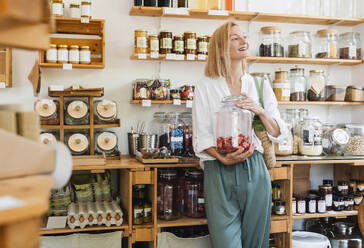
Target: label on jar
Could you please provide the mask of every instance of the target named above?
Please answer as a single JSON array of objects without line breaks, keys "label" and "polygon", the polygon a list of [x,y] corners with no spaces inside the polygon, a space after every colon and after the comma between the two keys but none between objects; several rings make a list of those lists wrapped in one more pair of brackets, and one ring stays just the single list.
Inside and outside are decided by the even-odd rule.
[{"label": "label on jar", "polygon": [[322,142],[323,148],[329,148],[329,143],[330,145],[329,139],[324,138],[323,140],[322,138]]},{"label": "label on jar", "polygon": [[89,50],[81,50],[80,53],[80,62],[90,62],[91,60],[91,54]]},{"label": "label on jar", "polygon": [[70,50],[69,53],[69,61],[72,62],[79,62],[80,57],[79,56],[79,50]]},{"label": "label on jar", "polygon": [[298,201],[298,203],[297,210],[299,214],[304,214],[306,211],[306,206],[305,201]]},{"label": "label on jar", "polygon": [[55,15],[63,16],[63,4],[61,3],[53,3],[52,6],[52,14]]},{"label": "label on jar", "polygon": [[322,131],[320,130],[307,129],[305,130],[304,128],[303,133],[303,145],[306,146],[318,145],[322,145]]},{"label": "label on jar", "polygon": [[195,55],[193,54],[187,54],[186,59],[189,60],[195,60]]},{"label": "label on jar", "polygon": [[172,49],[172,38],[163,38],[162,43],[162,48],[167,49]]},{"label": "label on jar", "polygon": [[196,39],[187,39],[187,49],[192,49],[190,50],[196,49]]},{"label": "label on jar", "polygon": [[53,61],[57,62],[57,49],[53,48],[52,49],[48,49],[46,55],[47,62],[48,61]]},{"label": "label on jar", "polygon": [[282,89],[282,97],[290,97],[290,89]]},{"label": "label on jar", "polygon": [[198,43],[198,52],[205,53],[207,53],[208,49],[208,43],[203,41],[202,41]]},{"label": "label on jar", "polygon": [[347,201],[344,201],[344,205],[347,209],[347,207],[354,204],[354,202],[349,200],[345,200]]},{"label": "label on jar", "polygon": [[184,41],[179,40],[175,40],[174,42],[175,48],[175,52],[184,52]]},{"label": "label on jar", "polygon": [[87,4],[86,6],[86,4],[82,4],[81,7],[81,16],[84,16],[91,17],[91,5]]},{"label": "label on jar", "polygon": [[183,128],[172,128],[171,131],[171,149],[173,150],[178,149],[182,149],[183,147]]},{"label": "label on jar", "polygon": [[327,194],[325,197],[326,205],[327,207],[331,207],[333,202],[333,195],[331,194]]},{"label": "label on jar", "polygon": [[342,192],[343,191],[347,191],[348,190],[348,186],[346,185],[342,185],[344,186],[340,186],[336,187],[338,188],[338,191]]},{"label": "label on jar", "polygon": [[363,197],[355,197],[354,199],[355,205],[360,205],[361,201],[362,201]]},{"label": "label on jar", "polygon": [[147,48],[147,41],[146,37],[137,37],[137,45],[136,43],[137,48]]},{"label": "label on jar", "polygon": [[315,213],[316,211],[316,200],[310,200],[309,203],[309,213]]},{"label": "label on jar", "polygon": [[143,217],[143,209],[134,209],[134,218],[138,218]]},{"label": "label on jar", "polygon": [[202,60],[202,61],[206,60],[206,55],[204,54],[198,54],[197,58],[198,60]]},{"label": "label on jar", "polygon": [[319,200],[318,203],[318,211],[319,213],[323,213],[326,212],[326,201],[324,200]]},{"label": "label on jar", "polygon": [[289,151],[293,148],[292,147],[291,143],[289,139],[285,139],[281,141],[278,144],[278,150],[281,151]]},{"label": "label on jar", "polygon": [[204,204],[205,203],[204,198],[198,198],[198,204]]},{"label": "label on jar", "polygon": [[147,217],[152,216],[152,209],[150,208],[144,208],[144,217]]},{"label": "label on jar", "polygon": [[296,201],[292,201],[292,214],[296,214],[297,206]]},{"label": "label on jar", "polygon": [[159,40],[157,39],[153,39],[155,40],[150,40],[150,50],[153,51],[159,51]]},{"label": "label on jar", "polygon": [[58,49],[57,52],[57,60],[60,61],[66,61],[67,63],[68,59],[68,50],[66,49]]},{"label": "label on jar", "polygon": [[349,58],[356,58],[357,54],[356,55],[357,51],[356,46],[353,45],[349,45]]}]

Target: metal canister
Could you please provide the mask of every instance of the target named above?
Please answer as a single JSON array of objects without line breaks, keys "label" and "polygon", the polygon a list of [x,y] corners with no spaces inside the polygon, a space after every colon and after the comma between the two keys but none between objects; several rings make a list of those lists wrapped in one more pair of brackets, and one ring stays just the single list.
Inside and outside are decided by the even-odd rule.
[{"label": "metal canister", "polygon": [[129,151],[129,155],[135,155],[138,150],[139,140],[139,134],[132,132],[128,132],[128,139]]}]

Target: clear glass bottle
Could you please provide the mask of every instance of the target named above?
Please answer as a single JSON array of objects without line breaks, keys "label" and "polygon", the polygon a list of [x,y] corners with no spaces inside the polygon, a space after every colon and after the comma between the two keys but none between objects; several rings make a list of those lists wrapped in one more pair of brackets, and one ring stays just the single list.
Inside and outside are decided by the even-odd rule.
[{"label": "clear glass bottle", "polygon": [[242,148],[246,151],[249,149],[252,141],[252,126],[253,116],[251,112],[247,110],[244,110],[235,106],[235,103],[240,100],[245,98],[242,96],[238,96],[234,95],[225,97],[221,100],[222,105],[220,109],[216,114],[216,118],[217,122],[216,131],[217,142],[216,147],[217,151],[221,153],[230,153]]},{"label": "clear glass bottle", "polygon": [[94,102],[94,122],[98,124],[107,123],[115,123],[117,120],[117,106],[116,102],[111,100],[104,99],[102,100],[98,100]]},{"label": "clear glass bottle", "polygon": [[361,47],[360,34],[355,32],[346,32],[348,33],[344,33],[339,36],[339,49],[340,59],[361,59]]},{"label": "clear glass bottle", "polygon": [[184,124],[183,128],[184,136],[184,149],[183,156],[188,157],[194,157],[195,155],[193,148],[193,137],[192,118],[192,113],[188,112],[182,112],[180,116]]},{"label": "clear glass bottle", "polygon": [[167,113],[166,118],[168,120],[170,137],[169,143],[170,141],[170,147],[171,155],[176,156],[182,156],[183,154],[183,137],[184,139],[183,128],[184,124],[180,118],[179,113],[175,112],[171,112]]},{"label": "clear glass bottle", "polygon": [[99,131],[95,133],[95,153],[98,154],[114,155],[118,155],[119,151],[118,146],[118,139],[116,133],[109,131],[102,131],[104,132]]},{"label": "clear glass bottle", "polygon": [[70,150],[72,155],[88,155],[89,153],[90,143],[89,138],[89,134],[82,132],[70,132],[65,134],[65,142],[68,147]]},{"label": "clear glass bottle", "polygon": [[86,99],[80,98],[78,99],[72,98],[65,100],[65,124],[68,125],[76,125],[89,124],[89,107],[88,102]]},{"label": "clear glass bottle", "polygon": [[284,55],[284,45],[283,40],[281,36],[281,30],[279,27],[273,26],[270,26],[266,27],[262,27],[260,32],[261,38],[261,44],[259,48],[259,56],[266,57],[283,57]]},{"label": "clear glass bottle", "polygon": [[338,58],[337,39],[337,30],[329,29],[322,29],[324,30],[319,30],[317,33],[317,46],[316,44],[317,49],[316,54],[316,58]]},{"label": "clear glass bottle", "polygon": [[57,100],[47,99],[40,99],[35,102],[35,112],[37,112],[40,118],[40,123],[43,125],[57,125],[60,123],[59,114],[59,103]]},{"label": "clear glass bottle", "polygon": [[325,99],[325,93],[326,79],[323,70],[310,70],[310,74],[307,82],[307,86],[308,90],[307,93],[307,97],[308,101],[324,101]]},{"label": "clear glass bottle", "polygon": [[185,190],[184,188],[185,195],[184,199],[185,203],[185,210],[184,212],[187,217],[198,218],[205,217],[205,202],[203,192],[203,171],[196,169],[191,169],[186,172]]},{"label": "clear glass bottle", "polygon": [[292,155],[293,153],[294,148],[293,135],[293,125],[292,120],[290,115],[289,115],[285,112],[283,112],[282,115],[282,120],[284,120],[287,125],[287,127],[289,131],[287,136],[282,140],[276,143],[274,143],[275,153],[276,155],[281,156],[285,156]]},{"label": "clear glass bottle", "polygon": [[322,129],[322,125],[318,117],[305,117],[303,123],[301,130],[300,141],[300,153],[303,155],[313,156],[317,156],[321,155],[323,150],[322,141],[322,136],[323,132]]},{"label": "clear glass bottle", "polygon": [[291,88],[290,97],[290,101],[305,101],[306,99],[306,79],[304,75],[304,70],[305,69],[296,67],[297,68],[291,69],[290,70],[290,74],[289,76]]},{"label": "clear glass bottle", "polygon": [[305,31],[296,31],[290,33],[289,36],[288,53],[288,57],[305,58],[311,58],[312,57],[312,53],[311,49],[312,45],[310,35],[310,33]]}]

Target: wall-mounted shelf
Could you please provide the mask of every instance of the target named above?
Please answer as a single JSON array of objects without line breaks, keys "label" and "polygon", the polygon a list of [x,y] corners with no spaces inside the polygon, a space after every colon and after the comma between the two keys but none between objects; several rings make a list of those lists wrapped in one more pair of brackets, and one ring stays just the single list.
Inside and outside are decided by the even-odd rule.
[{"label": "wall-mounted shelf", "polygon": [[[182,54],[181,59],[175,58],[166,58],[166,55],[164,54],[159,54],[159,57],[157,58],[152,58],[151,59],[150,54],[146,54],[146,57],[141,57],[136,54],[134,54],[130,56],[131,61],[132,60],[157,61],[175,61],[180,62],[184,61],[193,62],[206,62],[206,60],[204,58],[203,60],[201,59],[199,60],[197,55],[194,56],[194,60],[187,59],[187,56]],[[206,57],[207,59],[207,56]]]},{"label": "wall-mounted shelf", "polygon": [[329,211],[331,212],[320,214],[309,214],[297,215],[293,215],[293,219],[300,219],[317,218],[331,217],[338,218],[345,218],[351,216],[356,216],[358,215],[358,211],[352,211],[348,212],[342,211],[344,212],[339,212]]},{"label": "wall-mounted shelf", "polygon": [[286,102],[282,101],[278,101],[278,104],[281,105],[312,105],[331,106],[359,106],[364,105],[364,102],[341,102],[315,101],[292,101]]},{"label": "wall-mounted shelf", "polygon": [[[173,104],[173,100],[151,100],[151,104]],[[143,100],[131,100],[130,103],[133,104],[142,104]],[[181,104],[186,104],[186,100],[181,100]]]}]

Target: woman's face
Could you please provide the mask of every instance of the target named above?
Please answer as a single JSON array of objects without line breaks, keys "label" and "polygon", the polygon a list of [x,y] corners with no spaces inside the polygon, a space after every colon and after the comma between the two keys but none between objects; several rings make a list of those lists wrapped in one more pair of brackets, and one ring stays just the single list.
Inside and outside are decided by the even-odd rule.
[{"label": "woman's face", "polygon": [[249,46],[247,39],[246,41],[246,36],[240,28],[240,27],[236,25],[232,27],[231,26],[230,35],[230,58],[233,59],[243,59],[247,57],[247,53]]}]

